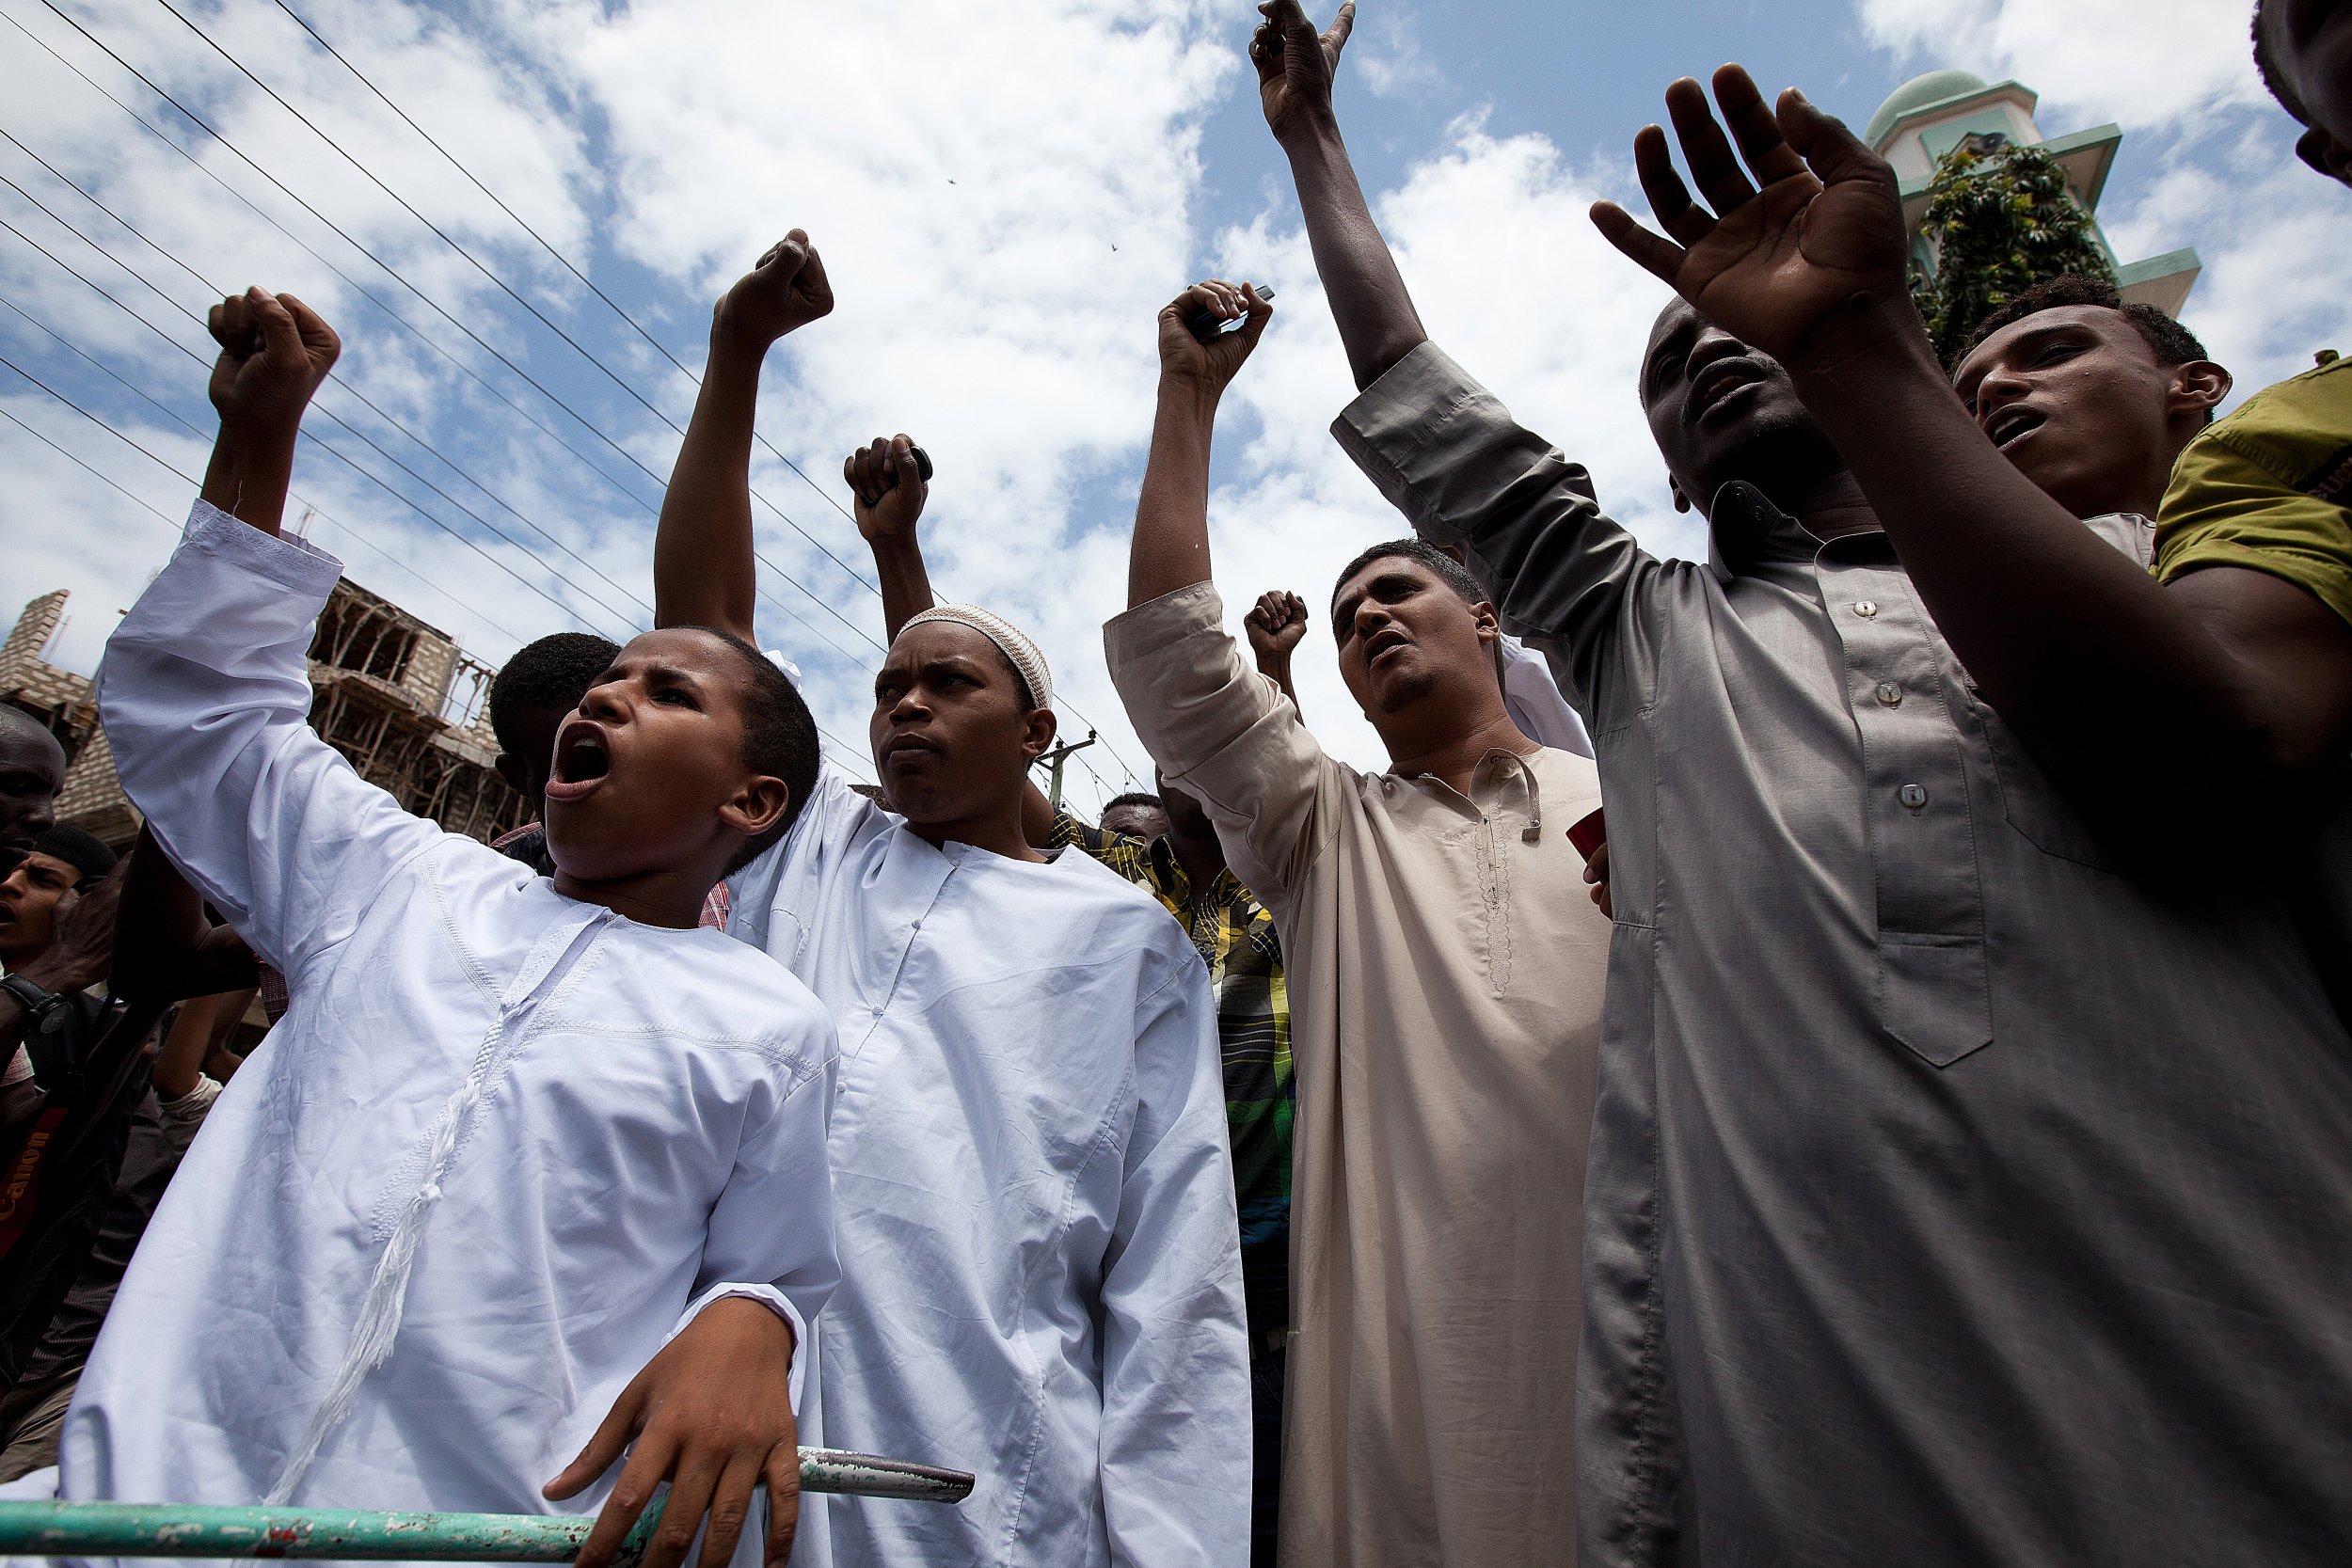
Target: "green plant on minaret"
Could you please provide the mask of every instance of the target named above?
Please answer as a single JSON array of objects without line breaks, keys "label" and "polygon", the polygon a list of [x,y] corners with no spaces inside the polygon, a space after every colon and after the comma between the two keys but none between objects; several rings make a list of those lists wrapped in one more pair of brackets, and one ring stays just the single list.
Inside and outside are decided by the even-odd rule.
[{"label": "green plant on minaret", "polygon": [[1965,141],[1942,159],[1931,181],[1922,232],[1936,247],[1936,268],[1931,276],[1915,263],[1911,276],[1912,292],[1936,351],[1949,365],[1979,322],[2035,282],[2071,273],[2113,284],[2114,269],[2090,213],[2068,191],[2064,172],[2052,157],[2034,147],[2010,145],[1985,150]]}]

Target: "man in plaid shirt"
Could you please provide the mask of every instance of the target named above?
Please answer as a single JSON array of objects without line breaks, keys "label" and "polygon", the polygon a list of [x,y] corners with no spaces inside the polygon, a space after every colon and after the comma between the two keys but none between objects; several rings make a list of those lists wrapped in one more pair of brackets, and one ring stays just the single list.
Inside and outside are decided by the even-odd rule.
[{"label": "man in plaid shirt", "polygon": [[1252,1513],[1253,1560],[1271,1563],[1279,1497],[1283,1351],[1287,1330],[1291,1153],[1294,1107],[1288,1000],[1279,939],[1272,915],[1232,874],[1214,828],[1197,802],[1163,783],[1158,789],[1169,832],[1149,843],[1086,824],[1065,810],[1055,812],[1045,847],[1076,847],[1154,895],[1186,930],[1209,969],[1217,1006],[1217,1024],[1239,1216],[1243,1275],[1250,1342],[1255,1464]]}]

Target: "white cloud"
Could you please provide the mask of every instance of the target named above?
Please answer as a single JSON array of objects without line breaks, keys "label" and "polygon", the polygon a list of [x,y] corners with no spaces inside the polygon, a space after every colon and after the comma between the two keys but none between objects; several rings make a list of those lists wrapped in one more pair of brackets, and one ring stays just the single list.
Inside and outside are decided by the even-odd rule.
[{"label": "white cloud", "polygon": [[1932,0],[1857,0],[1867,38],[1923,70],[1948,67],[1969,70],[1992,82],[2012,76],[2038,90],[2046,108],[2134,127],[2165,123],[2224,104],[2262,103],[2265,98],[2252,63],[2247,24],[2250,7],[2239,0],[2000,0],[1971,7]]},{"label": "white cloud", "polygon": [[1417,96],[1444,83],[1443,73],[1422,50],[1411,12],[1383,8],[1368,24],[1359,23],[1344,54],[1344,70],[1353,74],[1375,97]]}]

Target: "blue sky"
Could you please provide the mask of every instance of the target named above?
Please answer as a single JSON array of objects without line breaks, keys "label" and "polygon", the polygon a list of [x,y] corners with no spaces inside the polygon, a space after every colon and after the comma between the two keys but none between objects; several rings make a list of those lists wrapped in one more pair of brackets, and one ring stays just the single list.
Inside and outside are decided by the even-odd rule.
[{"label": "blue sky", "polygon": [[[197,317],[218,293],[256,280],[304,294],[342,328],[347,348],[296,477],[318,539],[361,582],[414,609],[493,663],[528,637],[580,624],[617,636],[644,623],[652,518],[692,383],[714,295],[786,227],[807,226],[832,267],[842,306],[771,360],[758,459],[764,639],[794,655],[844,765],[863,774],[864,692],[881,621],[838,480],[841,453],[873,434],[910,430],[940,462],[926,534],[945,585],[1033,626],[1056,664],[1066,731],[1104,730],[1073,790],[1086,807],[1149,770],[1102,672],[1098,625],[1122,605],[1124,537],[1150,417],[1152,313],[1193,275],[1250,276],[1280,289],[1277,324],[1228,403],[1213,510],[1219,576],[1235,618],[1261,588],[1294,587],[1320,607],[1338,563],[1399,525],[1322,434],[1351,392],[1243,55],[1252,10],[1201,0],[925,0],[856,8],[675,0],[638,6],[289,3],[515,213],[503,212],[268,0],[0,0],[10,75],[0,170],[0,356],[187,475],[199,472],[211,431]],[[1694,550],[1632,406],[1629,370],[1660,290],[1599,244],[1581,215],[1594,195],[1630,197],[1625,150],[1669,78],[1734,58],[1860,122],[1901,79],[1947,64],[2036,87],[2046,135],[2118,119],[2127,135],[2100,214],[2127,259],[2195,244],[2208,266],[2185,316],[2250,389],[2351,339],[2340,258],[2352,253],[2352,198],[2292,165],[2292,129],[2252,83],[2237,0],[1995,0],[1966,9],[1915,0],[1502,5],[1370,0],[1342,71],[1341,110],[1362,174],[1434,334],[1520,412],[1593,467],[1605,502],[1661,551]],[[190,486],[11,371],[0,370],[0,550],[14,605],[56,586],[73,589],[73,618],[51,657],[88,670],[113,620],[168,552]],[[1336,681],[1319,617],[1300,661],[1309,721],[1340,756],[1373,767],[1379,750]],[[646,329],[650,343],[520,227],[526,221]],[[193,128],[154,88],[207,119],[228,141]]]}]

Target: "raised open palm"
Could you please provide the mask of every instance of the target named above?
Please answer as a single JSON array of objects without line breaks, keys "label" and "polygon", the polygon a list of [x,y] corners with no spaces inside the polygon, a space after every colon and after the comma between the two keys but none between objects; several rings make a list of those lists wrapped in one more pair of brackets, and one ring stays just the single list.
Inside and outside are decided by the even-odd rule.
[{"label": "raised open palm", "polygon": [[1905,285],[1907,245],[1896,176],[1843,126],[1791,88],[1769,107],[1745,71],[1734,64],[1715,72],[1715,96],[1739,150],[1715,119],[1700,84],[1685,77],[1667,88],[1669,115],[1705,206],[1695,202],[1673,165],[1664,130],[1652,124],[1636,135],[1635,159],[1641,183],[1666,238],[1649,231],[1613,202],[1595,203],[1592,215],[1604,236],[1725,330],[1787,363],[1815,343],[1824,326]]}]

